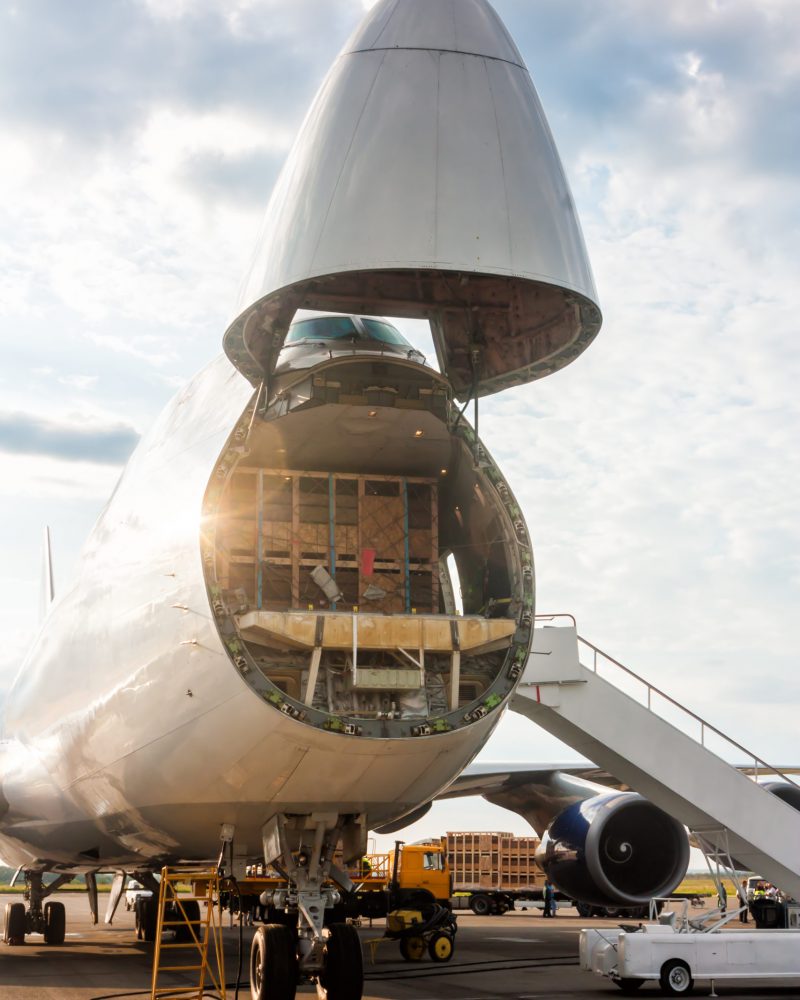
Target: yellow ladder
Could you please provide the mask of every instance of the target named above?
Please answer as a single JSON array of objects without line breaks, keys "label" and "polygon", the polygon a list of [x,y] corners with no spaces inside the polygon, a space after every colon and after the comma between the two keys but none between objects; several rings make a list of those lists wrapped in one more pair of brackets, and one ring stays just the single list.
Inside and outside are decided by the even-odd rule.
[{"label": "yellow ladder", "polygon": [[[205,986],[214,991],[219,1000],[226,1000],[222,937],[222,912],[219,903],[220,879],[216,868],[186,867],[162,869],[158,905],[158,917],[153,965],[151,1000],[173,997],[193,997],[199,1000],[206,996]],[[175,986],[159,986],[159,977],[164,973],[179,973],[196,974],[199,981],[197,985]],[[162,931],[171,928],[184,931],[185,941],[162,943]],[[164,952],[177,952],[181,950],[189,952],[189,961],[174,964]],[[180,895],[179,884],[188,882],[193,885],[193,895]],[[201,907],[199,919],[194,911]],[[201,910],[205,903],[205,916]],[[187,908],[186,903],[194,904]]]}]

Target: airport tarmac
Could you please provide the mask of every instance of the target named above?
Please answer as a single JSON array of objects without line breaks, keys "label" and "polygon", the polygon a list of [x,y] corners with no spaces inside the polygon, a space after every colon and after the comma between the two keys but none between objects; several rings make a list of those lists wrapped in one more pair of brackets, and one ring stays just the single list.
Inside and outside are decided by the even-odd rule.
[{"label": "airport tarmac", "polygon": [[[586,921],[572,909],[562,908],[555,920],[544,920],[538,911],[514,911],[501,917],[476,917],[470,913],[460,914],[455,957],[447,964],[435,965],[427,959],[417,964],[402,961],[395,943],[382,943],[377,949],[375,965],[370,964],[367,940],[381,936],[382,923],[360,929],[365,948],[365,1000],[529,1000],[618,997],[620,992],[612,985],[580,970],[577,963],[578,933],[583,926],[616,926],[615,921]],[[135,942],[132,915],[121,906],[113,926],[91,925],[86,899],[76,892],[58,895],[67,905],[68,935],[63,947],[45,948],[39,936],[32,936],[24,947],[0,946],[0,997],[4,1000],[106,1000],[150,996],[152,946]],[[786,980],[766,987],[756,984],[716,985],[719,997],[745,997],[751,1000],[800,997],[800,984]],[[226,981],[231,985],[236,979],[238,933],[236,927],[225,930]],[[245,985],[251,928],[244,928],[244,970],[239,997],[249,999],[249,986]],[[646,985],[639,995],[644,998],[661,994],[656,986]],[[708,983],[695,987],[694,996],[709,996]],[[309,987],[299,990],[298,995],[315,996],[315,991]],[[174,977],[173,984],[185,986],[191,980]],[[0,897],[0,905],[15,897]],[[235,990],[229,987],[228,998],[234,998]]]}]

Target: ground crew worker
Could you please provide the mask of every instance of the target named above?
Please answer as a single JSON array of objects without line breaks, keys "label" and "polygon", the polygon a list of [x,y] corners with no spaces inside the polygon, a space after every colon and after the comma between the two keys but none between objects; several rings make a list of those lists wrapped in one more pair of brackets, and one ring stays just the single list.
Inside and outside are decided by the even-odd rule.
[{"label": "ground crew worker", "polygon": [[544,887],[544,906],[543,917],[555,917],[555,894],[553,886],[549,880],[545,880]]},{"label": "ground crew worker", "polygon": [[747,890],[747,878],[743,879],[741,884],[740,905],[742,907],[739,914],[739,921],[743,923],[748,923],[748,906],[746,890]]}]

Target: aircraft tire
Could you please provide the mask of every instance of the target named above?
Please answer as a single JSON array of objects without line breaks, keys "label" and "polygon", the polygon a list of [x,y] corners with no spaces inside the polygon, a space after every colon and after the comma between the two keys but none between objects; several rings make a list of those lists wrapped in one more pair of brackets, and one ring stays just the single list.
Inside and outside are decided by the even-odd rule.
[{"label": "aircraft tire", "polygon": [[4,933],[3,939],[8,945],[15,946],[23,945],[25,941],[25,936],[27,929],[27,925],[25,907],[24,903],[7,903],[5,909]]},{"label": "aircraft tire", "polygon": [[49,945],[63,945],[66,932],[66,915],[64,903],[56,901],[44,903],[44,944]]},{"label": "aircraft tire", "polygon": [[297,963],[294,937],[290,928],[282,924],[266,924],[258,927],[252,941],[250,963],[251,1000],[294,1000],[297,986]]},{"label": "aircraft tire", "polygon": [[357,930],[351,924],[331,924],[325,948],[325,966],[317,984],[317,992],[319,1000],[362,1000],[363,992],[363,964],[361,946]]},{"label": "aircraft tire", "polygon": [[683,961],[676,958],[663,963],[659,980],[662,991],[667,995],[676,996],[688,994],[694,986],[689,966]]},{"label": "aircraft tire", "polygon": [[[196,937],[200,938],[201,935],[199,926],[197,925],[200,920],[200,906],[198,901],[194,900],[186,900],[182,905],[186,920],[192,923],[191,928],[188,924],[180,925],[175,927],[175,941],[178,943],[193,943],[193,932]],[[175,910],[174,919],[181,919],[182,916],[176,903]]]},{"label": "aircraft tire", "polygon": [[158,900],[153,897],[138,896],[136,900],[135,907],[135,919],[136,935],[138,940],[150,943],[155,941],[158,922]]}]

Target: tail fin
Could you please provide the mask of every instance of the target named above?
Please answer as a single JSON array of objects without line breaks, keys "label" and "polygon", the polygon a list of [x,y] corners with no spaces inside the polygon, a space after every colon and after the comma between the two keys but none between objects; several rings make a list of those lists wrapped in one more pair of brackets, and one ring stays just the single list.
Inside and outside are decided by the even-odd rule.
[{"label": "tail fin", "polygon": [[54,580],[50,533],[49,527],[45,526],[44,532],[42,556],[42,572],[40,596],[40,616],[42,620],[45,618],[54,599]]}]

